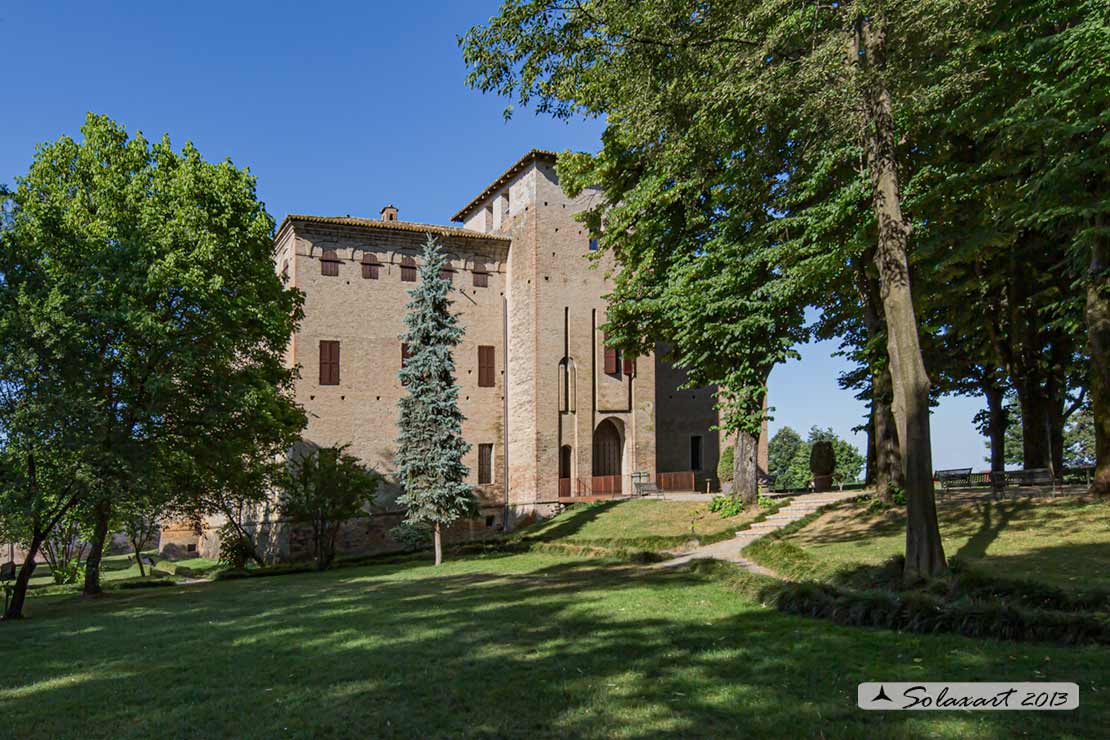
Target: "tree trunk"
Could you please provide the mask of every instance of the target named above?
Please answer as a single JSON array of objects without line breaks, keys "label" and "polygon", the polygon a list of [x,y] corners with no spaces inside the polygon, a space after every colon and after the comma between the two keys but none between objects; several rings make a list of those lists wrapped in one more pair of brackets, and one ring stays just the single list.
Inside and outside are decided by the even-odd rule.
[{"label": "tree trunk", "polygon": [[1027,376],[1018,380],[1018,399],[1022,414],[1022,459],[1024,469],[1047,468],[1051,466],[1050,428],[1046,400],[1043,396],[1043,388],[1036,377]]},{"label": "tree trunk", "polygon": [[1085,312],[1088,331],[1087,345],[1090,358],[1089,391],[1095,430],[1096,463],[1091,493],[1110,494],[1110,240],[1101,235],[1091,249]]},{"label": "tree trunk", "polygon": [[757,448],[758,438],[746,432],[742,431],[737,434],[734,449],[734,474],[732,494],[740,496],[745,506],[754,506],[758,500]]},{"label": "tree trunk", "polygon": [[12,597],[4,616],[5,620],[23,618],[23,609],[30,579],[36,566],[35,560],[46,535],[34,534],[21,568],[13,587]]},{"label": "tree trunk", "polygon": [[442,563],[442,553],[441,530],[441,525],[437,521],[434,525],[434,549],[435,565],[438,566]]},{"label": "tree trunk", "polygon": [[875,485],[876,492],[880,499],[888,503],[893,502],[893,489],[905,490],[904,470],[898,434],[898,429],[892,407],[893,385],[889,367],[884,367],[873,380],[875,391],[872,402],[875,421],[876,453],[877,467]]},{"label": "tree trunk", "polygon": [[874,400],[872,400],[867,429],[867,439],[865,473],[864,482],[866,486],[875,487],[877,479],[876,421],[876,412]]},{"label": "tree trunk", "polygon": [[90,550],[87,558],[83,592],[84,596],[99,596],[102,592],[100,577],[100,567],[107,537],[111,512],[111,502],[106,499],[97,503],[94,510],[95,523],[93,535],[90,541]]},{"label": "tree trunk", "polygon": [[137,565],[140,571],[140,576],[145,578],[147,574],[146,575],[145,567],[142,560],[142,549],[145,542],[140,542],[133,539],[131,542]]},{"label": "tree trunk", "polygon": [[884,313],[887,329],[887,346],[896,408],[904,415],[898,422],[903,462],[907,503],[907,525],[904,581],[913,582],[939,574],[947,567],[937,524],[932,474],[929,405],[929,383],[921,352],[911,290],[908,259],[909,229],[901,210],[900,189],[895,156],[895,133],[890,93],[880,75],[885,55],[885,35],[882,16],[860,17],[854,23],[853,62],[858,63],[861,42],[866,52],[866,62],[869,72],[862,81],[865,113],[864,140],[872,187],[873,204],[879,235],[875,260],[879,273]]},{"label": "tree trunk", "polygon": [[1005,436],[1008,423],[1007,416],[1004,406],[1004,390],[992,382],[983,382],[983,390],[988,404],[988,430],[991,453],[990,468],[992,473],[1005,471]]}]

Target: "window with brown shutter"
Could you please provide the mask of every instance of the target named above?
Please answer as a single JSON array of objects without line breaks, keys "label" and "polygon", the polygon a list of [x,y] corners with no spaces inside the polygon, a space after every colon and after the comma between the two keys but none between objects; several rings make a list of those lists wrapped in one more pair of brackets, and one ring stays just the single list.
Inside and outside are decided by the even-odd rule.
[{"label": "window with brown shutter", "polygon": [[367,252],[362,256],[362,277],[365,279],[379,279],[379,272],[381,264],[375,255]]},{"label": "window with brown shutter", "polygon": [[321,269],[321,275],[326,276],[339,276],[339,271],[340,261],[335,250],[331,249],[325,249],[320,257]]},{"label": "window with brown shutter", "polygon": [[492,346],[478,346],[478,387],[495,387],[495,348]]},{"label": "window with brown shutter", "polygon": [[450,284],[453,284],[453,277],[455,270],[449,267],[443,267],[440,272],[440,278],[444,280]]},{"label": "window with brown shutter", "polygon": [[476,261],[473,265],[472,283],[474,287],[488,287],[488,281],[489,275],[485,265],[481,262]]},{"label": "window with brown shutter", "polygon": [[636,373],[636,361],[635,357],[626,357],[623,360],[623,374],[629,377],[634,377]]},{"label": "window with brown shutter", "polygon": [[407,359],[412,356],[409,351],[407,343],[401,343],[401,368],[405,367],[407,363]]},{"label": "window with brown shutter", "polygon": [[493,444],[478,444],[478,484],[483,485],[492,483],[492,466]]},{"label": "window with brown shutter", "polygon": [[617,349],[607,346],[608,336],[606,332],[603,336],[603,342],[607,344],[604,349],[604,373],[611,375],[618,374],[620,365],[619,354]]},{"label": "window with brown shutter", "polygon": [[401,278],[403,282],[416,282],[417,278],[417,268],[415,259],[410,256],[403,256],[401,262]]},{"label": "window with brown shutter", "polygon": [[319,385],[340,385],[340,342],[333,340],[320,340],[319,345]]}]

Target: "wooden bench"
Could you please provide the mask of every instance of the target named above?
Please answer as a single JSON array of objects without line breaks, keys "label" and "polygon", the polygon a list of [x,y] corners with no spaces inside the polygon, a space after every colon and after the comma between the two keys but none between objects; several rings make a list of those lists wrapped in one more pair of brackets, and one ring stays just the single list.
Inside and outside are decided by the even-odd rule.
[{"label": "wooden bench", "polygon": [[940,470],[936,471],[934,477],[940,484],[942,489],[946,490],[960,485],[969,486],[971,482],[971,478],[972,468],[963,468],[959,469]]},{"label": "wooden bench", "polygon": [[1017,471],[1009,471],[1002,474],[1004,481],[1003,485],[1010,484],[1020,486],[1051,485],[1054,481],[1051,471],[1047,468],[1037,468]]}]

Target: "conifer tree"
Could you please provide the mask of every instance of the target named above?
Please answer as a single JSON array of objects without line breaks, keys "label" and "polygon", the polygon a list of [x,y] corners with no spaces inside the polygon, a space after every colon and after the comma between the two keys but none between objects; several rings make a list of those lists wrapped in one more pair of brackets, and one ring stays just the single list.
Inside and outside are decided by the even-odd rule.
[{"label": "conifer tree", "polygon": [[442,562],[441,528],[476,512],[476,502],[470,485],[464,481],[470,472],[461,459],[471,447],[462,437],[463,416],[459,409],[453,352],[463,334],[456,317],[450,313],[449,283],[440,276],[445,259],[436,240],[430,234],[424,248],[419,287],[411,291],[405,319],[406,330],[401,338],[406,348],[406,358],[398,376],[407,393],[400,400],[400,436],[398,440],[398,475],[406,492],[397,500],[407,507],[406,522],[429,524],[433,528],[436,566]]}]

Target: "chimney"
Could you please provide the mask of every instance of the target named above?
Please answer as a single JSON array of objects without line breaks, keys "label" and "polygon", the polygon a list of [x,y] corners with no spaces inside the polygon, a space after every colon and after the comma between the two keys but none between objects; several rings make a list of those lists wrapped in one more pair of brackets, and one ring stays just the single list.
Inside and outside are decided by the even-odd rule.
[{"label": "chimney", "polygon": [[380,213],[382,221],[397,221],[398,210],[394,205],[390,204],[381,209]]}]

